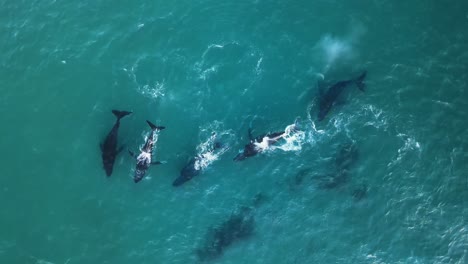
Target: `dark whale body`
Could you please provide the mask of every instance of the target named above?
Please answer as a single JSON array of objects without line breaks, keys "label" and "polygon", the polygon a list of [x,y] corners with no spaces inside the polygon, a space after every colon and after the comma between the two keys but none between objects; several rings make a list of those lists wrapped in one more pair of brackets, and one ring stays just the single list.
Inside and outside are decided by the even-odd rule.
[{"label": "dark whale body", "polygon": [[102,154],[103,166],[105,170],[108,177],[111,176],[113,170],[113,166],[115,162],[115,158],[122,149],[117,147],[118,143],[117,144],[118,138],[118,132],[120,124],[120,119],[133,112],[124,111],[112,110],[112,112],[117,118],[116,122],[106,137],[103,143],[100,144]]},{"label": "dark whale body", "polygon": [[[173,185],[175,187],[179,186],[190,180],[194,177],[199,175],[202,171],[202,169],[197,163],[201,162],[204,157],[202,153],[201,155],[197,155],[196,157],[191,158],[189,162],[183,167],[180,173],[180,176],[174,180]],[[216,149],[220,149],[223,145],[219,142],[214,142],[212,149],[208,151],[213,153]]]},{"label": "dark whale body", "polygon": [[365,86],[363,82],[366,76],[367,72],[365,70],[361,75],[354,79],[347,80],[338,82],[331,86],[325,93],[321,94],[320,99],[319,106],[318,121],[322,121],[331,109],[345,88],[355,83],[360,90],[364,92]]},{"label": "dark whale body", "polygon": [[190,180],[194,177],[199,175],[201,171],[201,169],[196,167],[195,165],[199,157],[197,157],[190,159],[190,161],[184,167],[181,171],[179,177],[175,179],[172,185],[175,187],[179,186]]}]

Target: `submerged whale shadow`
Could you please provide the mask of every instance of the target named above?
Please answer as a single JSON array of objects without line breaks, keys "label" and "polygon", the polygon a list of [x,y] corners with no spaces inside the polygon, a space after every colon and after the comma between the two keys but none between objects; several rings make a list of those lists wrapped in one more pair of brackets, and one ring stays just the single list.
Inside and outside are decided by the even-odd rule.
[{"label": "submerged whale shadow", "polygon": [[206,235],[204,243],[195,250],[198,260],[203,262],[212,260],[218,258],[223,254],[224,250],[234,243],[251,237],[254,233],[255,226],[254,211],[267,200],[266,198],[261,192],[254,197],[252,202],[252,206],[242,206],[232,212],[228,218],[220,224],[210,228],[209,229]]},{"label": "submerged whale shadow", "polygon": [[[340,145],[334,157],[328,159],[328,164],[325,172],[317,172],[313,166],[304,167],[297,172],[294,176],[290,177],[288,181],[290,190],[294,191],[304,185],[313,184],[311,185],[320,190],[327,190],[338,189],[345,186],[346,184],[350,182],[354,167],[359,159],[359,153],[356,143],[351,142]],[[366,197],[367,193],[367,185],[362,184],[356,187],[351,191],[351,195],[358,201]]]},{"label": "submerged whale shadow", "polygon": [[234,242],[250,237],[253,233],[255,224],[253,215],[251,213],[251,208],[247,207],[241,207],[240,209],[232,213],[229,218],[219,225],[209,229],[206,236],[204,245],[195,250],[197,256],[200,261],[208,261],[216,258],[222,255],[223,251]]},{"label": "submerged whale shadow", "polygon": [[359,156],[358,150],[356,144],[352,143],[347,143],[342,145],[341,145],[335,157],[334,162],[331,169],[330,169],[329,173],[315,177],[318,188],[323,189],[333,189],[338,188],[344,185],[350,181],[351,171],[352,168],[358,160]]}]

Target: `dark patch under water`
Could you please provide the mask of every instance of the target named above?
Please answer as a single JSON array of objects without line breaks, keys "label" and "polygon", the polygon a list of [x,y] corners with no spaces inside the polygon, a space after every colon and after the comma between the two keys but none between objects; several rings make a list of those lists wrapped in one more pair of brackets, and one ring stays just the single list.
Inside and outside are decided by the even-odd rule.
[{"label": "dark patch under water", "polygon": [[251,202],[251,206],[241,206],[233,211],[229,217],[221,223],[209,229],[207,233],[203,244],[196,249],[195,252],[200,261],[208,261],[220,257],[227,248],[234,243],[250,237],[254,234],[255,224],[254,214],[256,209],[267,201],[268,197],[262,193],[258,193],[253,198]]},{"label": "dark patch under water", "polygon": [[330,172],[326,176],[322,176],[317,178],[318,182],[318,187],[322,189],[332,189],[340,187],[349,182],[351,175],[351,169],[358,159],[358,153],[357,146],[353,143],[349,143],[341,146],[335,158],[334,165],[330,168]]},{"label": "dark patch under water", "polygon": [[206,236],[205,243],[195,251],[200,261],[204,261],[214,259],[220,256],[226,248],[235,242],[249,237],[253,234],[255,225],[254,218],[252,214],[252,208],[250,207],[243,206],[232,213],[229,218],[217,226],[209,230]]}]

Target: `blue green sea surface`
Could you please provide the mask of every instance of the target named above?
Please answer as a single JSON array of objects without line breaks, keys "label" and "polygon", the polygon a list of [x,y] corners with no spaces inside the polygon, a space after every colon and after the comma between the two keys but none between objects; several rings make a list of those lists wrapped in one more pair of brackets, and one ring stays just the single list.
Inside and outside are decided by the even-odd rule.
[{"label": "blue green sea surface", "polygon": [[[468,2],[464,0],[272,0],[82,1],[60,0],[0,0],[0,264],[131,264],[170,263],[290,264],[329,263],[468,263]],[[135,161],[126,150],[138,151],[150,131],[146,119],[167,128],[159,132],[154,158],[165,163],[151,167],[143,181],[134,184]],[[283,130],[297,119],[301,130],[274,145],[270,150],[236,163],[232,159],[249,143],[248,128],[255,136]],[[118,141],[123,150],[116,159],[112,176],[106,178],[99,147],[116,121],[112,108],[134,112],[121,120]],[[201,174],[177,188],[171,185],[191,158],[207,152],[213,131],[226,149],[210,156]],[[333,83],[354,78],[366,70],[365,93],[350,84],[321,122],[317,118],[323,93]]]}]

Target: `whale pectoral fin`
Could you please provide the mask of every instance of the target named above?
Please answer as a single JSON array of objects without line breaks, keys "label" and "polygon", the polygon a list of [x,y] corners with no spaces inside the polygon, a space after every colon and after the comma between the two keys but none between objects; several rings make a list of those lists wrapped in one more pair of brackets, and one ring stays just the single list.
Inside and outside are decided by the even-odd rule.
[{"label": "whale pectoral fin", "polygon": [[359,87],[357,88],[363,92],[365,92],[366,84],[365,86],[364,80],[367,74],[367,71],[364,71],[360,76],[355,79],[356,86]]},{"label": "whale pectoral fin", "polygon": [[164,163],[160,161],[154,161],[156,162],[152,162],[151,165],[159,165]]},{"label": "whale pectoral fin", "polygon": [[248,135],[250,140],[254,140],[254,138],[252,134],[252,129],[250,126],[248,129]]},{"label": "whale pectoral fin", "polygon": [[131,157],[136,158],[134,152],[133,152],[130,150],[128,150],[129,153]]}]

